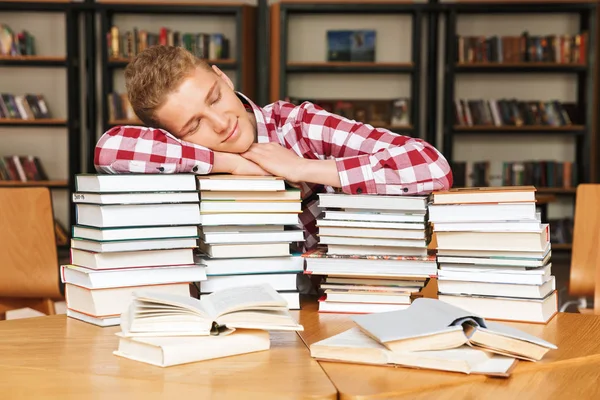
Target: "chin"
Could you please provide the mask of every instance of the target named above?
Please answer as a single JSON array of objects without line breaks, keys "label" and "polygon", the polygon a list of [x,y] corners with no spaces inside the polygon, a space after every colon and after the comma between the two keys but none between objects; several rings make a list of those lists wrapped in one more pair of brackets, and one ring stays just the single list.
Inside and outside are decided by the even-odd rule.
[{"label": "chin", "polygon": [[246,152],[250,148],[254,141],[254,137],[247,134],[246,135],[242,134],[240,138],[233,143],[227,145],[224,151],[231,153],[235,153],[240,154]]}]

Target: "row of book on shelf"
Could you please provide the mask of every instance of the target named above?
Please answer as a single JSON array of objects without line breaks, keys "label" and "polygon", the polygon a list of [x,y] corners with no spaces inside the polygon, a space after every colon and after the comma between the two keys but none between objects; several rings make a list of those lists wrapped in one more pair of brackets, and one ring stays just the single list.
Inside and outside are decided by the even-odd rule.
[{"label": "row of book on shelf", "polygon": [[35,38],[31,33],[26,30],[22,30],[19,32],[15,32],[7,23],[0,23],[0,55],[7,56],[30,56],[36,54],[35,45]]},{"label": "row of book on shelf", "polygon": [[550,35],[532,35],[526,31],[519,36],[470,36],[458,35],[456,40],[457,50],[457,62],[462,63],[515,63],[538,62],[547,62],[563,64],[587,64],[588,31],[576,34]]},{"label": "row of book on shelf", "polygon": [[389,100],[363,99],[313,99],[293,97],[287,97],[285,100],[297,105],[301,105],[305,101],[311,102],[327,111],[349,119],[373,125],[375,127],[407,127],[411,125],[410,112],[411,102],[409,98],[398,98]]},{"label": "row of book on shelf", "polygon": [[45,119],[51,118],[51,112],[43,94],[33,94],[29,93],[20,95],[16,95],[12,93],[0,93],[0,119],[20,119],[24,120]]},{"label": "row of book on shelf", "polygon": [[34,181],[46,181],[49,179],[39,158],[31,155],[9,155],[0,157],[0,181],[19,181],[23,182]]},{"label": "row of book on shelf", "polygon": [[[297,274],[321,275],[319,311],[364,314],[364,318],[354,317],[357,326],[341,335],[314,344],[310,353],[315,357],[370,363],[365,348],[377,347],[384,356],[378,362],[471,373],[486,370],[506,377],[517,359],[539,360],[553,345],[531,337],[511,338],[521,345],[498,359],[500,351],[467,346],[474,330],[503,331],[499,324],[484,321],[490,319],[546,323],[558,312],[555,282],[551,269],[551,247],[547,224],[542,222],[535,206],[535,187],[479,189],[435,192],[430,196],[379,196],[320,193],[319,206],[323,211],[317,221],[320,246],[306,253],[297,252],[305,237],[297,222],[301,207],[300,192],[279,178],[189,174],[143,175],[78,175],[73,196],[78,216],[72,228],[70,264],[61,266],[69,317],[102,326],[120,325],[118,355],[162,366],[269,349],[268,330],[303,330],[287,311],[300,308]],[[455,331],[452,340],[437,348],[434,330],[419,341],[408,332],[408,327],[433,328],[422,319]],[[435,276],[438,281],[438,300],[424,298],[423,291]],[[243,312],[261,302],[279,312]],[[452,326],[443,321],[458,313],[469,323]],[[173,357],[157,357],[149,346],[173,353]],[[197,300],[190,291],[190,284],[197,284]],[[410,318],[403,324],[389,323],[403,317]],[[429,353],[394,355],[421,350]],[[357,351],[333,351],[341,346]],[[493,361],[493,368],[479,364]],[[462,362],[443,362],[458,357]],[[404,326],[407,332],[395,331]]]},{"label": "row of book on shelf", "polygon": [[556,127],[572,125],[578,121],[577,106],[571,103],[562,103],[558,101],[519,100],[514,99],[455,99],[454,104],[454,123],[458,126],[497,126],[551,126]]},{"label": "row of book on shelf", "polygon": [[[501,186],[517,186],[530,185],[538,188],[573,189],[579,184],[577,163],[570,161],[542,160],[508,161],[495,162],[488,160],[484,161],[452,161],[453,187],[478,187]],[[500,175],[493,175],[492,170],[499,171]]]},{"label": "row of book on shelf", "polygon": [[199,58],[212,60],[227,59],[231,58],[230,43],[230,39],[221,33],[192,32],[192,33],[175,30],[165,27],[161,27],[157,33],[135,27],[131,30],[122,31],[118,26],[112,26],[106,36],[107,49],[109,57],[116,58],[132,58],[147,48],[157,45],[179,46],[184,48]]}]

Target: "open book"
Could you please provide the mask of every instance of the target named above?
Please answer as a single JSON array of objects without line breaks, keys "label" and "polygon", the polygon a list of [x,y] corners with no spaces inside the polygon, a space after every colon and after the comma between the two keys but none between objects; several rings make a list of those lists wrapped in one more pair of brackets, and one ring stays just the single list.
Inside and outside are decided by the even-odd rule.
[{"label": "open book", "polygon": [[528,360],[540,360],[549,350],[558,348],[553,344],[509,326],[498,323],[489,322],[474,314],[462,309],[435,299],[423,298],[417,298],[407,309],[395,311],[353,316],[354,321],[364,333],[370,336],[394,352],[415,351],[427,351],[456,348],[465,344],[474,347],[478,347],[491,352]]},{"label": "open book", "polygon": [[121,328],[124,336],[177,336],[200,335],[217,335],[231,333],[237,328],[269,330],[289,330],[300,331],[304,328],[294,320],[289,312],[287,301],[268,284],[233,287],[211,293],[200,300],[190,297],[148,291],[134,292],[131,306],[121,315]]},{"label": "open book", "polygon": [[394,366],[399,365],[407,367],[430,369],[458,372],[469,374],[481,374],[505,377],[509,376],[517,362],[516,358],[497,355],[464,345],[454,349],[431,351],[409,352],[393,352],[365,334],[358,328],[352,328],[344,332],[315,343],[310,346],[311,356],[322,361],[332,361],[365,364]]}]

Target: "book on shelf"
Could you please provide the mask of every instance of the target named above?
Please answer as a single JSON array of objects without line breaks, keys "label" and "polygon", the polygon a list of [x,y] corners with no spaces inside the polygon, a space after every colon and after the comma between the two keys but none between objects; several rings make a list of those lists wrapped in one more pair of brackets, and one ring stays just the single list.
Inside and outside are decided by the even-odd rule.
[{"label": "book on shelf", "polygon": [[456,39],[457,51],[457,62],[466,64],[477,63],[512,63],[545,62],[563,64],[586,64],[589,35],[587,31],[575,34],[532,35],[527,30],[520,35],[502,36],[497,35],[487,36],[470,36],[458,35]]},{"label": "book on shelf", "polygon": [[465,127],[527,127],[552,128],[576,125],[580,119],[575,105],[555,100],[550,101],[534,100],[519,100],[515,98],[502,98],[498,99],[454,99],[454,123],[458,128]]},{"label": "book on shelf", "polygon": [[499,354],[527,360],[541,360],[548,351],[558,348],[554,344],[507,325],[489,321],[473,313],[436,299],[424,298],[416,298],[408,309],[379,313],[353,316],[352,319],[364,333],[375,339],[393,352],[429,351],[456,348],[466,344],[473,347]]},{"label": "book on shelf", "polygon": [[36,55],[35,37],[27,30],[22,30],[19,32],[15,32],[8,24],[0,23],[0,55],[5,56],[27,56]]},{"label": "book on shelf", "polygon": [[133,29],[124,31],[117,26],[112,26],[106,34],[107,49],[109,57],[116,58],[131,58],[146,49],[153,46],[159,45],[183,47],[199,58],[212,60],[229,59],[231,54],[230,47],[230,39],[222,33],[192,32],[182,32],[178,30],[166,27],[159,28],[158,32],[154,32],[144,29],[139,29],[135,26]]},{"label": "book on shelf", "polygon": [[410,113],[411,103],[410,99],[405,97],[401,97],[393,99],[322,99],[308,99],[293,97],[289,97],[285,100],[300,106],[306,100],[329,112],[339,115],[348,119],[372,125],[377,128],[379,127],[389,129],[410,127],[411,123]]},{"label": "book on shelf", "polygon": [[292,318],[287,305],[287,301],[268,284],[262,283],[253,285],[234,286],[211,293],[200,300],[191,297],[170,295],[148,291],[135,293],[133,301],[121,319],[122,332],[126,336],[175,336],[216,335],[227,334],[238,329],[287,330],[298,331],[304,328]]},{"label": "book on shelf", "polygon": [[41,119],[50,119],[52,116],[45,98],[43,94],[36,94],[28,93],[24,94],[0,93],[0,119],[36,120]]},{"label": "book on shelf", "polygon": [[40,181],[45,181],[49,180],[44,168],[39,157],[31,155],[7,155],[9,156],[0,157],[0,180],[5,181],[19,181],[23,182]]}]

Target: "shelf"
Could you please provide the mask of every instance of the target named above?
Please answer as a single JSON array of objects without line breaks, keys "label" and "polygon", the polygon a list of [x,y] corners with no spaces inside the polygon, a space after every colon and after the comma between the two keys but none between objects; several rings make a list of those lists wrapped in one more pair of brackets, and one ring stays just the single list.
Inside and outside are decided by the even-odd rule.
[{"label": "shelf", "polygon": [[63,119],[36,119],[32,120],[14,119],[0,119],[0,126],[23,127],[59,127],[67,125],[67,121]]},{"label": "shelf", "polygon": [[291,62],[287,64],[286,70],[289,72],[304,73],[354,73],[358,72],[367,73],[410,73],[414,71],[414,63],[394,63],[372,62]]},{"label": "shelf", "polygon": [[52,188],[68,188],[68,184],[67,180],[58,180],[36,181],[28,181],[24,182],[20,181],[4,181],[0,180],[0,187],[38,187],[40,186]]},{"label": "shelf", "polygon": [[519,63],[459,63],[455,65],[454,70],[458,73],[464,72],[473,73],[558,73],[556,72],[568,73],[585,72],[588,67],[584,64],[578,64],[574,63],[570,64],[563,64],[548,62],[523,62]]},{"label": "shelf", "polygon": [[[232,59],[222,59],[212,60],[208,59],[207,62],[211,65],[215,65],[220,69],[229,70],[237,68],[237,62]],[[125,68],[132,59],[126,58],[109,58],[109,59],[107,64],[109,68]]]},{"label": "shelf", "polygon": [[553,250],[571,250],[572,248],[572,243],[557,243],[555,244],[551,244],[552,251]]},{"label": "shelf", "polygon": [[555,187],[536,187],[536,192],[544,194],[575,194],[577,189],[574,187],[569,188]]},{"label": "shelf", "polygon": [[585,126],[581,125],[571,125],[569,126],[491,126],[454,126],[452,130],[453,134],[489,134],[493,133],[510,134],[573,134],[577,135],[585,133]]},{"label": "shelf", "polygon": [[32,67],[62,67],[66,66],[66,57],[54,56],[10,56],[0,55],[0,66],[5,67],[16,66],[21,67],[25,66]]}]

